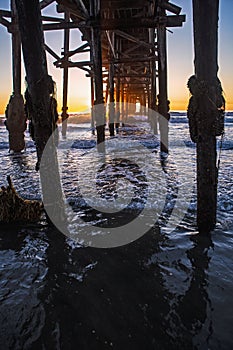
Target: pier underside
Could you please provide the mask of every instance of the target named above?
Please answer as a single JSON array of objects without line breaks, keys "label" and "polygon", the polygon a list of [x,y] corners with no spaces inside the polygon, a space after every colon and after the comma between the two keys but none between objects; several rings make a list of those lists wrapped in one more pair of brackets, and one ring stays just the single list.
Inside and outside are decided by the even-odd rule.
[{"label": "pier underside", "polygon": [[[105,127],[108,122],[110,137],[118,132],[120,123],[124,126],[129,115],[135,113],[136,103],[140,104],[143,114],[147,114],[153,130],[155,134],[160,134],[160,154],[168,154],[168,144],[169,100],[167,90],[167,53],[166,32],[172,27],[181,27],[185,21],[185,15],[180,14],[183,9],[167,0],[126,1],[122,0],[45,0],[41,1],[11,0],[11,11],[0,10],[0,23],[5,26],[12,35],[13,89],[11,111],[7,117],[7,127],[10,135],[9,140],[13,140],[18,152],[24,145],[25,120],[16,136],[20,139],[15,142],[15,118],[19,118],[20,113],[15,110],[17,96],[21,96],[21,40],[22,45],[28,88],[34,110],[32,117],[34,128],[33,138],[36,145],[38,162],[36,167],[38,171],[45,145],[56,127],[56,119],[51,111],[50,97],[52,93],[51,84],[47,68],[45,50],[54,57],[54,65],[64,71],[63,78],[62,134],[65,139],[68,114],[67,96],[69,71],[71,67],[84,70],[90,81],[93,131],[97,133],[97,147],[100,152],[104,152]],[[214,128],[218,118],[218,114],[224,112],[224,101],[220,82],[217,77],[218,68],[217,55],[217,37],[219,0],[201,2],[200,0],[192,0],[193,12],[195,59],[195,78],[200,87],[192,94],[197,106],[197,176],[198,198],[198,224],[200,231],[211,232],[216,222],[217,178],[216,155],[216,138],[217,134]],[[43,31],[64,30],[63,50],[60,56],[44,43]],[[70,51],[70,31],[75,28],[82,32],[83,44],[75,49]],[[44,16],[41,10],[56,2],[56,10],[59,16]],[[90,52],[90,57],[87,61],[75,60],[76,54]]]}]

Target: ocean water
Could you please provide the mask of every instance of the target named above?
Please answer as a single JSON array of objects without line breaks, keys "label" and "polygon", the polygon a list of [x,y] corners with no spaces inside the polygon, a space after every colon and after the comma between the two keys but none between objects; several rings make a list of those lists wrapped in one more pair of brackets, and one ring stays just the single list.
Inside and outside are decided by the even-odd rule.
[{"label": "ocean water", "polygon": [[[68,128],[67,141],[61,141],[58,154],[61,160],[61,177],[65,198],[81,221],[75,240],[64,235],[47,223],[44,217],[37,224],[0,224],[0,349],[7,349],[191,349],[231,349],[233,345],[233,254],[233,188],[232,184],[233,166],[233,116],[230,112],[226,117],[225,132],[220,157],[217,224],[210,236],[200,237],[197,233],[195,225],[196,196],[195,191],[195,145],[190,141],[186,116],[176,113],[171,116],[170,131],[170,156],[163,165],[159,162],[158,139],[151,134],[149,125],[141,117],[139,124],[128,125],[117,137],[107,140],[109,152],[105,160],[107,167],[96,174],[98,164],[95,149],[96,142],[88,123],[70,124]],[[84,247],[78,240],[79,234],[92,224],[93,230],[107,220],[104,215],[94,215],[90,208],[101,205],[98,209],[105,210],[106,202],[111,205],[119,193],[123,201],[117,202],[116,210],[122,210],[126,202],[129,206],[130,212],[138,214],[150,194],[146,213],[152,217],[158,212],[158,219],[146,233],[132,243],[113,248]],[[6,185],[6,176],[10,175],[19,194],[28,199],[41,199],[39,175],[35,170],[36,155],[33,143],[26,133],[27,147],[23,154],[11,156],[8,152],[7,134],[3,124],[0,128],[0,163],[1,185]],[[111,153],[116,145],[123,159],[126,155],[135,163],[140,165],[143,157],[147,160],[141,173],[137,173],[134,168],[122,175],[122,167],[128,169],[129,165],[121,163],[118,172],[119,185],[117,189],[109,185],[118,165],[112,162]],[[129,201],[133,193],[142,197],[141,201]],[[119,217],[113,212],[112,217],[117,222]],[[138,183],[142,193],[135,190]],[[221,143],[218,139],[218,157]],[[97,195],[104,201],[96,200]]]}]

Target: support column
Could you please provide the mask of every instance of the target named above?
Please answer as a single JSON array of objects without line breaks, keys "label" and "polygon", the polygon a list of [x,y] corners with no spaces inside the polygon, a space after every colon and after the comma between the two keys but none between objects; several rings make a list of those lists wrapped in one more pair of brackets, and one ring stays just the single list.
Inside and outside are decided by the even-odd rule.
[{"label": "support column", "polygon": [[140,109],[139,112],[141,116],[143,113],[143,98],[142,93],[140,97],[139,96]]},{"label": "support column", "polygon": [[13,76],[13,94],[16,95],[21,95],[21,41],[20,34],[18,30],[18,18],[15,4],[15,0],[11,0],[12,21],[12,24],[16,26],[12,34],[12,56]]},{"label": "support column", "polygon": [[146,95],[145,90],[144,90],[142,98],[143,110],[143,114],[145,117],[147,113],[146,102]]},{"label": "support column", "polygon": [[129,112],[129,100],[128,89],[126,86],[125,97],[125,101],[124,99],[125,103],[125,118],[124,120],[127,124]]},{"label": "support column", "polygon": [[91,121],[92,135],[95,135],[95,126],[94,109],[94,99],[95,101],[94,92],[94,79],[92,75],[91,78]]},{"label": "support column", "polygon": [[110,99],[109,110],[109,128],[110,136],[114,136],[114,123],[115,117],[114,92],[114,64],[112,63],[110,63],[109,70],[109,95]]},{"label": "support column", "polygon": [[197,224],[200,233],[208,233],[214,228],[216,221],[217,193],[217,179],[216,156],[216,138],[213,131],[213,125],[215,124],[216,112],[217,80],[218,64],[217,60],[218,44],[218,24],[219,0],[193,0],[193,13],[194,33],[195,55],[195,73],[198,82],[201,82],[203,90],[197,99],[199,119],[198,120],[197,159]]},{"label": "support column", "polygon": [[116,82],[116,121],[115,126],[117,135],[119,133],[120,119],[120,78],[119,74],[118,74]]},{"label": "support column", "polygon": [[32,116],[35,130],[35,139],[37,150],[38,161],[40,161],[44,147],[52,132],[52,122],[48,116],[50,116],[50,95],[48,79],[47,62],[44,47],[44,41],[41,16],[38,0],[26,1],[28,0],[16,0],[17,9],[19,16],[19,26],[21,34],[25,67],[27,78],[28,89],[31,97],[34,113]]},{"label": "support column", "polygon": [[121,83],[121,92],[120,90],[121,96],[121,117],[122,125],[124,128],[125,118],[125,100],[124,87],[124,83]]},{"label": "support column", "polygon": [[166,38],[166,27],[162,24],[158,29],[158,56],[159,62],[158,60],[159,82],[159,91],[158,110],[159,114],[163,116],[159,118],[160,140],[160,151],[164,153],[168,153],[168,116],[169,116],[167,108],[167,99],[168,101],[167,94],[167,61]]},{"label": "support column", "polygon": [[150,114],[149,107],[150,103],[149,98],[149,94],[147,88],[146,89],[146,107],[148,122],[149,120],[149,112]]},{"label": "support column", "polygon": [[155,46],[154,48],[155,42],[155,31],[154,29],[150,29],[150,42],[153,46],[152,53],[154,57],[154,58],[151,62],[150,66],[151,70],[151,82],[150,101],[150,117],[151,125],[153,133],[157,135],[158,133],[158,119],[157,115],[156,96],[157,95],[156,88],[156,73],[155,54]]},{"label": "support column", "polygon": [[[65,65],[63,71],[63,98],[62,115],[61,113],[62,121],[62,137],[66,139],[67,125],[67,120],[69,116],[67,112],[68,108],[67,104],[68,86],[68,71],[69,71],[67,63],[68,58],[69,46],[69,41],[70,33],[69,29],[65,29],[64,32],[64,53],[63,53],[65,61]],[[65,21],[69,23],[69,13],[65,12],[64,17],[65,15]]]},{"label": "support column", "polygon": [[151,124],[151,93],[149,84],[147,84],[146,88],[147,96],[147,100],[148,116],[148,120]]},{"label": "support column", "polygon": [[12,26],[13,24],[12,41],[12,64],[13,86],[13,91],[6,109],[6,126],[9,133],[9,150],[15,152],[21,152],[25,148],[24,133],[26,129],[26,118],[24,108],[24,102],[23,97],[21,94],[21,41],[20,34],[18,28],[18,18],[15,4],[15,0],[11,0]]},{"label": "support column", "polygon": [[[101,35],[101,30],[97,27],[91,27],[91,41],[93,57],[93,72],[94,76],[95,96],[95,116],[97,136],[97,145],[102,144],[98,148],[99,151],[104,151],[104,146],[103,142],[105,141],[105,122],[106,124],[105,115],[104,101],[103,90],[102,63],[102,58]],[[90,12],[91,18],[98,22],[100,19],[100,0],[90,0]]]},{"label": "support column", "polygon": [[133,114],[137,113],[136,112],[137,107],[136,109],[137,98],[135,96],[133,99],[134,109]]},{"label": "support column", "polygon": [[104,101],[106,105],[108,104],[109,90],[110,86],[109,85],[109,78],[106,83],[105,97]]},{"label": "support column", "polygon": [[155,61],[152,61],[151,64],[151,94],[150,99],[152,116],[151,119],[151,123],[153,132],[157,135],[158,133],[158,118],[157,114],[156,97],[156,68]]},{"label": "support column", "polygon": [[[28,91],[32,108],[32,119],[34,130],[34,138],[36,146],[38,162],[36,168],[38,170],[41,162],[42,154],[47,143],[55,128],[50,102],[51,102],[50,94],[53,86],[51,77],[48,76],[46,57],[44,46],[44,39],[43,35],[41,14],[38,0],[16,0],[16,4],[19,20],[19,27],[21,36],[25,68],[27,77]],[[55,138],[50,145],[50,153],[49,157],[45,157],[43,167],[43,171],[40,171],[40,176],[43,195],[43,202],[46,209],[50,208],[55,214],[60,223],[65,223],[64,214],[63,197],[61,187],[57,160],[55,142]]]}]

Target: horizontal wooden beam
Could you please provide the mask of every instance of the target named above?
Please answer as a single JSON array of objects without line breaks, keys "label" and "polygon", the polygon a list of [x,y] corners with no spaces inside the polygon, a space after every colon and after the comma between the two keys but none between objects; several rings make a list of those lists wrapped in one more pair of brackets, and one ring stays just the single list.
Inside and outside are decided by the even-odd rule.
[{"label": "horizontal wooden beam", "polygon": [[[74,62],[70,61],[66,61],[62,59],[57,60],[59,61],[54,62],[54,65],[59,68],[69,67],[73,67],[82,68],[86,66],[92,67],[92,62],[90,61]],[[121,60],[103,60],[103,65],[107,65],[111,62],[118,63],[128,63],[130,62],[126,59]],[[147,57],[148,58],[143,58],[137,60],[141,62],[146,62],[153,58]],[[151,76],[149,75],[144,75],[144,74],[140,76],[143,78],[148,78]],[[133,62],[131,58],[131,63],[136,63],[138,62]],[[134,75],[134,77],[138,77],[138,75]],[[127,76],[126,74],[125,76]],[[130,77],[130,74],[129,75]]]},{"label": "horizontal wooden beam", "polygon": [[91,76],[91,69],[87,66],[91,66],[92,64],[91,62],[87,62],[87,64],[80,62],[72,62],[68,61],[68,62],[62,61],[64,62],[56,62],[52,63],[58,68],[62,68],[60,69],[67,68],[77,68],[83,70],[89,74],[86,75]]},{"label": "horizontal wooden beam", "polygon": [[151,78],[151,75],[147,74],[136,74],[138,75],[134,74],[119,74],[118,77],[123,78],[135,78],[139,79],[144,78]]},{"label": "horizontal wooden beam", "polygon": [[160,17],[152,18],[133,18],[107,19],[103,19],[99,22],[95,21],[78,21],[68,22],[53,24],[44,24],[43,27],[44,31],[51,30],[58,30],[70,28],[75,28],[86,29],[94,27],[98,27],[102,30],[118,30],[133,28],[154,28],[160,25],[167,27],[178,27],[182,26],[185,21],[185,15],[181,15],[177,16],[175,15],[173,16]]},{"label": "horizontal wooden beam", "polygon": [[76,62],[61,60],[61,59],[53,63],[56,67],[60,68],[69,67],[74,67],[81,68],[87,66],[92,66],[92,62],[90,61],[86,61]]},{"label": "horizontal wooden beam", "polygon": [[[157,58],[153,56],[153,57],[147,56],[149,57],[145,57],[137,58],[134,60],[133,58],[129,58],[115,59],[116,60],[111,59],[107,60],[103,60],[103,65],[107,65],[111,63],[112,62],[115,64],[122,64],[126,63],[135,65],[135,64],[143,62],[148,62],[151,60],[157,60]],[[67,61],[62,58],[61,58],[55,62],[54,63],[55,66],[62,68],[64,68],[65,65],[72,67],[87,66],[92,66],[92,62],[90,61],[83,61],[77,62]]]},{"label": "horizontal wooden beam", "polygon": [[148,56],[144,57],[136,57],[122,58],[113,60],[114,64],[120,64],[124,63],[135,64],[143,62],[148,62],[152,60],[156,61],[159,59],[155,56]]},{"label": "horizontal wooden beam", "polygon": [[138,0],[102,0],[101,7],[103,9],[119,10],[124,9],[141,9],[149,4],[149,1],[145,0],[144,1]]},{"label": "horizontal wooden beam", "polygon": [[131,85],[147,85],[148,83],[148,81],[128,81],[127,79],[123,78],[122,80],[130,86]]},{"label": "horizontal wooden beam", "polygon": [[166,20],[167,18],[165,25],[166,23],[166,27],[182,27],[184,22],[186,21],[186,15],[176,15],[178,16],[172,15],[174,16],[166,16]]},{"label": "horizontal wooden beam", "polygon": [[11,18],[11,11],[5,10],[0,10],[0,16]]},{"label": "horizontal wooden beam", "polygon": [[64,19],[62,18],[56,17],[46,16],[42,16],[42,21],[55,22],[59,22],[57,23],[64,22]]},{"label": "horizontal wooden beam", "polygon": [[[140,74],[142,75],[129,74],[125,75],[126,74],[117,74],[114,78],[116,79],[121,78],[119,79],[128,78],[133,78],[142,79],[140,78],[150,79],[151,77],[152,76],[147,74],[147,75]],[[103,78],[108,78],[109,76],[108,72],[107,74],[106,72],[104,75],[103,73]],[[88,77],[90,76],[85,75]]]},{"label": "horizontal wooden beam", "polygon": [[49,24],[43,24],[43,29],[44,31],[53,30],[73,29],[76,28],[84,29],[91,28],[91,26],[89,25],[84,21],[74,21],[70,22],[59,23],[53,24],[55,23]]},{"label": "horizontal wooden beam", "polygon": [[128,18],[110,19],[112,20],[105,19],[101,19],[100,23],[94,22],[90,24],[94,26],[99,26],[103,30],[114,30],[119,29],[119,30],[131,28],[154,28],[160,26],[158,25],[162,25],[166,27],[178,27],[182,26],[186,19],[185,15],[173,15],[169,16],[165,16],[152,18],[143,17],[135,18]]},{"label": "horizontal wooden beam", "polygon": [[[46,16],[42,16],[42,20],[44,21],[55,22],[64,22],[64,19],[59,17]],[[0,16],[8,18],[11,18],[12,16],[12,15],[11,11],[5,10],[0,10]]]}]

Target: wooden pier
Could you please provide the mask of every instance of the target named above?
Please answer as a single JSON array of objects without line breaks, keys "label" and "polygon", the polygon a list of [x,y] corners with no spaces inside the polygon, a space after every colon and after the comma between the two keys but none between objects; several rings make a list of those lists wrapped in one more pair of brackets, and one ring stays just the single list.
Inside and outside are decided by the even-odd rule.
[{"label": "wooden pier", "polygon": [[[76,67],[85,71],[90,79],[93,86],[92,104],[98,105],[110,102],[109,121],[110,135],[114,135],[115,129],[119,123],[116,116],[117,102],[122,104],[121,118],[124,122],[127,118],[128,104],[139,102],[147,108],[157,111],[158,107],[157,95],[159,94],[159,113],[167,117],[167,73],[166,28],[182,26],[185,21],[185,15],[180,15],[181,8],[167,1],[143,1],[95,0],[87,1],[57,0],[57,13],[64,13],[64,18],[41,16],[43,31],[56,30],[64,30],[64,36],[63,51],[60,57],[49,46],[44,46],[48,53],[53,56],[55,66],[63,70],[63,95],[62,120],[66,121],[68,117],[67,92],[69,69]],[[18,32],[15,17],[15,1],[20,5],[23,1],[11,0],[12,11],[0,11],[0,22],[7,27],[13,38]],[[70,31],[74,28],[79,28],[83,35],[84,44],[74,50],[69,50],[69,41]],[[97,143],[104,142],[105,126],[105,115],[96,115]],[[161,121],[159,126],[161,135],[161,151],[168,152],[168,124]],[[91,51],[90,61],[73,61],[75,54]],[[55,1],[45,0],[38,3],[41,10]],[[152,121],[154,132],[158,133],[157,120]],[[20,67],[14,66],[14,76],[19,73]],[[62,133],[64,138],[66,133],[66,123],[64,123]],[[104,97],[103,83],[107,85],[107,91]],[[20,85],[20,77],[16,83]]]},{"label": "wooden pier", "polygon": [[[63,96],[62,117],[63,123],[62,134],[65,138],[68,113],[67,99],[69,72],[71,68],[77,68],[85,71],[87,76],[90,80],[92,115],[92,126],[96,126],[97,142],[100,151],[104,151],[106,117],[104,105],[109,104],[109,132],[111,137],[119,130],[120,120],[124,126],[129,112],[129,107],[139,102],[144,109],[157,112],[163,117],[156,118],[156,113],[149,113],[148,117],[155,133],[160,133],[160,149],[162,153],[168,153],[168,138],[169,108],[167,86],[167,51],[166,32],[169,27],[182,27],[185,21],[185,15],[181,14],[181,8],[167,0],[45,0],[41,1],[37,0],[11,0],[11,11],[0,10],[0,24],[4,25],[12,35],[13,59],[13,94],[21,95],[20,44],[21,39],[28,86],[35,112],[32,118],[35,126],[35,140],[38,158],[38,168],[43,149],[54,128],[52,117],[49,111],[49,101],[50,91],[47,68],[45,50],[54,58],[54,65],[58,68],[63,69]],[[195,58],[196,74],[198,78],[209,84],[217,77],[217,32],[218,0],[209,1],[193,0],[194,14],[195,44]],[[198,143],[198,202],[203,204],[198,206],[198,221],[201,228],[208,231],[212,228],[215,221],[216,209],[216,181],[215,135],[205,139],[205,146],[209,145],[207,154],[202,144]],[[63,52],[60,56],[44,43],[43,31],[64,30]],[[70,50],[69,43],[70,31],[77,27],[82,33],[83,44],[74,50]],[[203,122],[200,131],[202,138],[210,131],[205,129],[205,121],[213,120],[213,113],[208,103],[204,103],[202,108]],[[41,10],[55,2],[58,14],[62,13],[63,17],[50,17],[41,15]],[[208,31],[213,34],[212,39],[209,43],[204,33],[207,29],[203,15],[207,10],[209,18],[215,18],[209,24]],[[78,53],[90,52],[90,61],[76,61],[72,58]],[[201,64],[212,58],[214,62],[210,67]],[[211,91],[212,100],[215,104],[215,91]],[[201,211],[209,207],[203,218]],[[207,165],[206,158],[208,154],[210,160]],[[104,94],[104,84],[106,84],[106,94]],[[201,178],[205,177],[204,186]],[[210,119],[205,117],[210,114]]]}]

